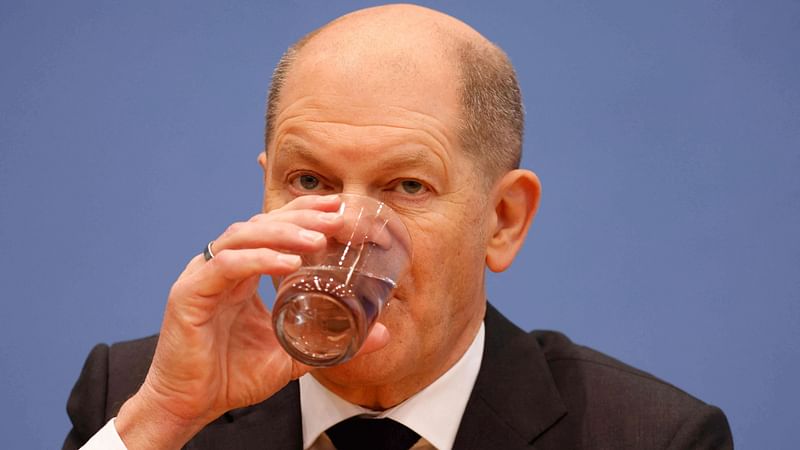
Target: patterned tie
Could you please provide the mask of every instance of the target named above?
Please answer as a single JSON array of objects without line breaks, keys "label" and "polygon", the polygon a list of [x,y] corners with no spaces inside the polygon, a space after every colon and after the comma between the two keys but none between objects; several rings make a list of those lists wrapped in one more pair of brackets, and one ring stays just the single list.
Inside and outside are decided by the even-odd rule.
[{"label": "patterned tie", "polygon": [[356,416],[343,421],[333,426],[327,430],[327,434],[333,443],[337,450],[409,450],[421,437],[415,432],[402,424],[387,418],[382,419],[362,418]]}]

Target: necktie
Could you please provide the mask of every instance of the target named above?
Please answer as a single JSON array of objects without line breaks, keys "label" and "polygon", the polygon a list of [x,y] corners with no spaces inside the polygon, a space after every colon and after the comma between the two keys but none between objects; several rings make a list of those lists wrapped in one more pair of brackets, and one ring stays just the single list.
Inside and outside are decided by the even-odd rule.
[{"label": "necktie", "polygon": [[402,424],[390,419],[377,419],[353,417],[337,424],[327,430],[327,434],[333,443],[337,450],[409,450],[421,437],[415,432]]}]

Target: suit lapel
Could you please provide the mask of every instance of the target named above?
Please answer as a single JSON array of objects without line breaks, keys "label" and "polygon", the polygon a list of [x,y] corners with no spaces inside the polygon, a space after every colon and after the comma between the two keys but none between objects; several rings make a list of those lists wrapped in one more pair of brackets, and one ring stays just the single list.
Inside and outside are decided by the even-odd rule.
[{"label": "suit lapel", "polygon": [[270,449],[302,450],[302,424],[299,395],[299,386],[297,381],[292,381],[283,389],[262,403],[249,407],[230,411],[206,427],[185,446],[186,450],[197,449],[223,448],[229,450]]},{"label": "suit lapel", "polygon": [[488,303],[485,320],[486,338],[482,364],[456,437],[454,448],[459,450],[492,448],[515,449],[529,448],[537,438],[566,414],[566,409],[561,399],[543,353],[536,340],[511,323]]}]

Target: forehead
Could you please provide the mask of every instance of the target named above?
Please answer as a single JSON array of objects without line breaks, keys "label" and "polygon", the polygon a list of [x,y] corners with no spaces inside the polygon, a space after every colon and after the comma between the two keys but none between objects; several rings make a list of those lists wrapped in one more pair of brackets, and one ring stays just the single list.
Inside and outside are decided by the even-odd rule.
[{"label": "forehead", "polygon": [[344,173],[356,178],[364,178],[366,174],[382,176],[388,172],[397,174],[410,172],[447,178],[451,171],[448,158],[444,157],[437,147],[428,145],[423,141],[409,141],[389,140],[380,142],[379,146],[359,145],[339,145],[317,140],[313,133],[298,134],[287,134],[280,141],[275,151],[272,166],[275,171],[280,172],[299,167],[312,168],[326,175],[338,177]]},{"label": "forehead", "polygon": [[275,137],[268,153],[272,168],[279,172],[299,164],[320,169],[325,173],[331,174],[345,170],[351,173],[374,174],[415,170],[448,178],[452,171],[460,169],[461,160],[459,147],[446,125],[437,118],[424,113],[396,107],[357,107],[349,104],[341,97],[329,97],[309,96],[298,100],[284,109],[278,118]]},{"label": "forehead", "polygon": [[299,50],[286,75],[277,104],[277,115],[300,99],[309,98],[336,98],[337,102],[329,102],[324,106],[360,108],[374,113],[379,108],[400,108],[434,117],[448,126],[456,126],[459,116],[460,104],[459,91],[460,79],[448,47],[433,34],[424,32],[410,33],[395,29],[383,30],[378,24],[370,22],[368,26],[342,30],[335,26],[321,32]]},{"label": "forehead", "polygon": [[346,157],[351,150],[353,158],[362,157],[373,149],[403,150],[419,159],[438,159],[440,164],[449,165],[459,147],[460,104],[456,77],[446,64],[432,60],[436,52],[392,52],[367,46],[346,51],[324,42],[311,48],[304,48],[288,72],[277,104],[269,153],[280,153],[288,149],[291,155],[302,156],[308,152],[297,152],[299,148],[313,149],[324,148],[341,150],[336,156]]}]

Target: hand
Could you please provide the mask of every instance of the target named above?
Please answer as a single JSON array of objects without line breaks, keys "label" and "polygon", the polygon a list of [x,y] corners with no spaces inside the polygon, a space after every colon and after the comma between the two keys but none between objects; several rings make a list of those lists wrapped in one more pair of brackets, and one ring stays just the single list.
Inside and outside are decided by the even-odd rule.
[{"label": "hand", "polygon": [[[286,275],[299,269],[300,259],[296,254],[316,250],[325,245],[325,235],[335,233],[343,224],[343,219],[336,213],[341,202],[337,196],[301,196],[279,209],[255,216],[247,222],[232,225],[213,244],[214,258],[206,262],[201,255],[194,258],[172,287],[166,307],[159,340],[151,367],[142,387],[122,408],[116,420],[116,428],[130,450],[140,443],[150,447],[178,448],[207,424],[229,410],[261,402],[310,369],[290,358],[277,341],[272,328],[271,316],[257,292],[260,275]],[[361,352],[369,352],[384,347],[388,341],[388,331],[377,323]]]}]

